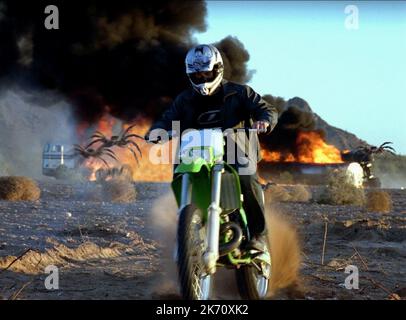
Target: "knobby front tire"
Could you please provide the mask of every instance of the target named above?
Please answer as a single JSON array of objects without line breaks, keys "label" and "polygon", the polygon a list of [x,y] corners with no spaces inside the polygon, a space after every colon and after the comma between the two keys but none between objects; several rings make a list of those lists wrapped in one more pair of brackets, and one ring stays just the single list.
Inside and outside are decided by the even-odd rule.
[{"label": "knobby front tire", "polygon": [[193,300],[206,300],[210,298],[212,287],[212,277],[205,274],[203,262],[203,254],[205,250],[206,227],[203,223],[201,210],[195,204],[189,204],[182,209],[179,216],[177,235],[178,247],[177,261],[178,265],[178,271],[181,293],[184,299]]}]

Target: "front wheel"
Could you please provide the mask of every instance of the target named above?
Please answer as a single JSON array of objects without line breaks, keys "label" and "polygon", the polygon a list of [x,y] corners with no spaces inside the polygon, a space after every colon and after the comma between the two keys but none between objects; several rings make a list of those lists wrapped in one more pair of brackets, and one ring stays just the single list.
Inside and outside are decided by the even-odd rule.
[{"label": "front wheel", "polygon": [[203,222],[201,210],[197,208],[194,204],[189,204],[182,209],[179,216],[177,236],[178,248],[177,258],[180,287],[183,298],[190,300],[206,300],[210,298],[212,286],[212,277],[204,271],[203,255],[206,249],[206,238],[207,230],[206,226]]}]

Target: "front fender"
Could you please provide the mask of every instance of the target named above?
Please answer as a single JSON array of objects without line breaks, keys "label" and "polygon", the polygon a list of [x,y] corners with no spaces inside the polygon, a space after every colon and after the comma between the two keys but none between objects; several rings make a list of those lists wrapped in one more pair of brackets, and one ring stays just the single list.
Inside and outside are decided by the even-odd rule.
[{"label": "front fender", "polygon": [[[211,183],[209,167],[208,165],[203,163],[199,163],[199,165],[192,168],[190,168],[191,164],[184,164],[183,168],[177,169],[183,165],[181,164],[175,169],[175,173],[174,178],[171,185],[174,192],[178,207],[181,202],[181,198],[182,175],[186,173],[190,174],[190,177],[192,185],[192,202],[199,207],[205,216],[207,212],[207,209],[210,204],[211,192]],[[191,171],[192,169],[197,171]],[[196,170],[201,169],[198,171]]]}]

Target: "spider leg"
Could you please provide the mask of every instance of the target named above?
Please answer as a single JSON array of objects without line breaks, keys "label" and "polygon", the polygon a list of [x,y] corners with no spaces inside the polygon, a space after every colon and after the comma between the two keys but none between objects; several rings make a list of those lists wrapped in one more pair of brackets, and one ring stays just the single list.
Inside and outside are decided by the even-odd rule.
[{"label": "spider leg", "polygon": [[128,138],[134,137],[138,138],[142,140],[145,140],[144,137],[139,136],[141,135],[135,134],[129,134],[125,136],[126,140],[128,140]]},{"label": "spider leg", "polygon": [[94,151],[95,156],[96,155],[102,155],[103,153],[106,149],[104,145],[104,144],[100,146]]},{"label": "spider leg", "polygon": [[74,144],[74,150],[76,154],[76,155],[80,155],[84,157],[85,157],[86,151],[82,146],[76,144],[75,146]]},{"label": "spider leg", "polygon": [[102,152],[107,153],[114,154],[115,156],[115,152],[109,148],[104,148],[102,151]]},{"label": "spider leg", "polygon": [[395,152],[395,149],[391,146],[386,145],[386,146],[383,147],[383,149],[388,150]]},{"label": "spider leg", "polygon": [[138,165],[139,165],[139,161],[137,156],[133,149],[132,149],[128,146],[126,147],[124,147],[130,150],[134,157]]},{"label": "spider leg", "polygon": [[[110,157],[112,158],[118,162],[119,162],[119,161],[115,155],[113,151],[109,150],[105,150],[105,155]],[[110,152],[107,152],[108,151]]]},{"label": "spider leg", "polygon": [[134,125],[131,125],[125,129],[123,133],[122,132],[122,137],[124,137],[128,132],[129,134],[130,130],[136,126],[136,124],[132,124]]},{"label": "spider leg", "polygon": [[90,137],[93,138],[106,138],[106,137],[102,132],[98,131],[97,131]]},{"label": "spider leg", "polygon": [[75,144],[73,145],[75,150],[83,150],[83,147],[77,144]]},{"label": "spider leg", "polygon": [[389,149],[388,147],[384,149],[386,150],[385,151],[393,155],[396,155],[396,150],[392,148]]},{"label": "spider leg", "polygon": [[105,164],[108,169],[110,169],[109,165],[108,164],[105,160],[106,159],[104,159],[100,156],[96,156],[96,158],[100,160]]},{"label": "spider leg", "polygon": [[117,140],[126,140],[132,128],[133,128],[137,125],[134,124],[132,125],[131,125],[126,129],[119,135],[119,139]]},{"label": "spider leg", "polygon": [[85,147],[86,149],[93,145],[94,144],[98,142],[103,142],[103,144],[105,140],[102,138],[98,138],[92,141]]},{"label": "spider leg", "polygon": [[380,147],[382,147],[386,146],[390,144],[393,144],[393,142],[384,142],[383,145],[382,143]]},{"label": "spider leg", "polygon": [[133,141],[129,140],[129,142],[127,143],[134,145],[138,151],[140,155],[140,157],[142,157],[142,153],[141,150],[137,144]]}]

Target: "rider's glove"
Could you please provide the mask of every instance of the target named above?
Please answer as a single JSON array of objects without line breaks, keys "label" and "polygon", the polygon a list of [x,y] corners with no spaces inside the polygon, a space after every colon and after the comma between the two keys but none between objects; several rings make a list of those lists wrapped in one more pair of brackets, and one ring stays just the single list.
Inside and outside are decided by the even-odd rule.
[{"label": "rider's glove", "polygon": [[258,133],[265,133],[267,132],[270,125],[269,122],[265,121],[257,121],[253,124],[252,128],[258,130]]}]

